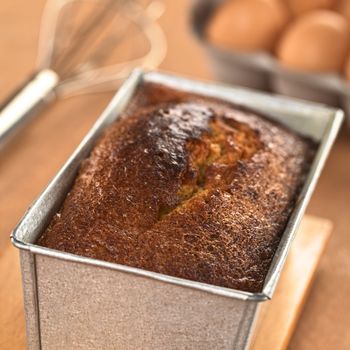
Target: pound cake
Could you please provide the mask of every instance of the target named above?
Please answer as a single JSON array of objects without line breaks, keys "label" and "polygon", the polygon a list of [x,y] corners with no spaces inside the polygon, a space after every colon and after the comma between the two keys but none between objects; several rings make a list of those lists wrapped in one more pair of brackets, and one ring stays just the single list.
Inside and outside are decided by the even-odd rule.
[{"label": "pound cake", "polygon": [[222,101],[181,92],[160,85],[147,83],[140,88],[122,117],[106,129],[89,156],[82,164],[78,175],[62,206],[38,241],[39,245],[67,252],[210,284],[252,292],[261,292],[267,272],[315,151],[314,143],[257,113]]}]

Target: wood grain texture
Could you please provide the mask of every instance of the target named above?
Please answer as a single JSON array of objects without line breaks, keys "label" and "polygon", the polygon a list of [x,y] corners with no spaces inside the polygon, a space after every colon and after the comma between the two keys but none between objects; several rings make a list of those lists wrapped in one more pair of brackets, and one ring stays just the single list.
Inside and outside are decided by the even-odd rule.
[{"label": "wood grain texture", "polygon": [[271,301],[264,304],[258,318],[256,335],[252,345],[252,350],[263,350],[271,349],[282,350],[286,349],[288,345],[313,282],[323,252],[330,237],[332,226],[329,220],[318,219],[311,217],[305,217],[302,223],[299,233],[294,241],[278,285]]},{"label": "wood grain texture", "polygon": [[0,331],[0,349],[8,350],[25,349],[26,342],[25,333],[25,326],[23,304],[23,299],[21,281],[19,255],[17,249],[8,244],[0,258]]}]

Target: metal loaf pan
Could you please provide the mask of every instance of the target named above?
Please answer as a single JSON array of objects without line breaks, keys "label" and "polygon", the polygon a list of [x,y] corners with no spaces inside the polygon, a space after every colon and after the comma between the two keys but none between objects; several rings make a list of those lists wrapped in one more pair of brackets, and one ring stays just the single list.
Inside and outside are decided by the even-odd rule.
[{"label": "metal loaf pan", "polygon": [[280,65],[277,59],[271,53],[259,51],[261,52],[246,53],[219,48],[207,41],[205,34],[205,28],[212,14],[215,10],[224,0],[196,0],[192,6],[191,17],[191,25],[194,33],[205,50],[211,64],[214,73],[218,80],[231,84],[244,86],[261,90],[270,91],[289,96],[308,100],[334,106],[342,106],[347,113],[348,122],[350,127],[350,84],[336,72],[314,74],[314,73],[291,70]]},{"label": "metal loaf pan", "polygon": [[[291,243],[341,123],[343,115],[342,111],[280,97],[275,97],[241,88],[235,88],[185,79],[158,72],[144,73],[136,69],[125,82],[101,116],[71,157],[25,215],[12,234],[13,244],[20,249],[26,317],[28,344],[30,349],[233,349],[247,349],[254,322],[261,301],[267,302],[272,296]],[[87,157],[102,130],[118,118],[131,99],[136,89],[143,82],[160,83],[180,90],[215,97],[264,112],[288,127],[311,137],[319,142],[318,150],[303,188],[284,232],[261,293],[249,293],[196,282],[120,265],[78,256],[37,246],[35,243],[61,204],[72,185],[82,160]]]}]

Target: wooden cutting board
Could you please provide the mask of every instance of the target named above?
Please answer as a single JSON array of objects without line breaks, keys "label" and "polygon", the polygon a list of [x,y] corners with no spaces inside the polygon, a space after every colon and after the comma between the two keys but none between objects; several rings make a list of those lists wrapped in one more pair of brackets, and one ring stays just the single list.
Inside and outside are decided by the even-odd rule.
[{"label": "wooden cutting board", "polygon": [[[327,220],[306,216],[303,221],[293,245],[274,296],[272,300],[264,304],[258,318],[256,335],[253,341],[252,350],[279,350],[286,349],[309,291],[323,251],[329,238],[332,227],[331,223]],[[20,271],[18,251],[8,244],[0,256],[0,350],[24,350],[26,345]]]},{"label": "wooden cutting board", "polygon": [[329,220],[306,216],[303,221],[291,248],[279,282],[273,297],[271,301],[264,304],[260,313],[257,323],[257,332],[252,344],[252,350],[282,350],[287,348],[310,289],[314,278],[323,252],[326,246],[332,231],[332,224]]}]

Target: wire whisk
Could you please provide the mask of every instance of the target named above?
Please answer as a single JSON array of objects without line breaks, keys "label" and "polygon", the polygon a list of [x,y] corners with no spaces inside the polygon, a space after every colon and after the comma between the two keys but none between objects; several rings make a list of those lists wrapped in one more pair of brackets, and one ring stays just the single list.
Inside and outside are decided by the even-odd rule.
[{"label": "wire whisk", "polygon": [[8,99],[0,110],[0,143],[6,139],[33,114],[38,107],[58,96],[71,96],[77,94],[115,89],[134,67],[149,69],[156,68],[162,61],[166,53],[166,40],[163,32],[156,20],[162,14],[164,7],[163,3],[158,1],[126,0],[49,0],[46,5],[42,19],[39,42],[37,70],[22,86],[15,94]]}]

